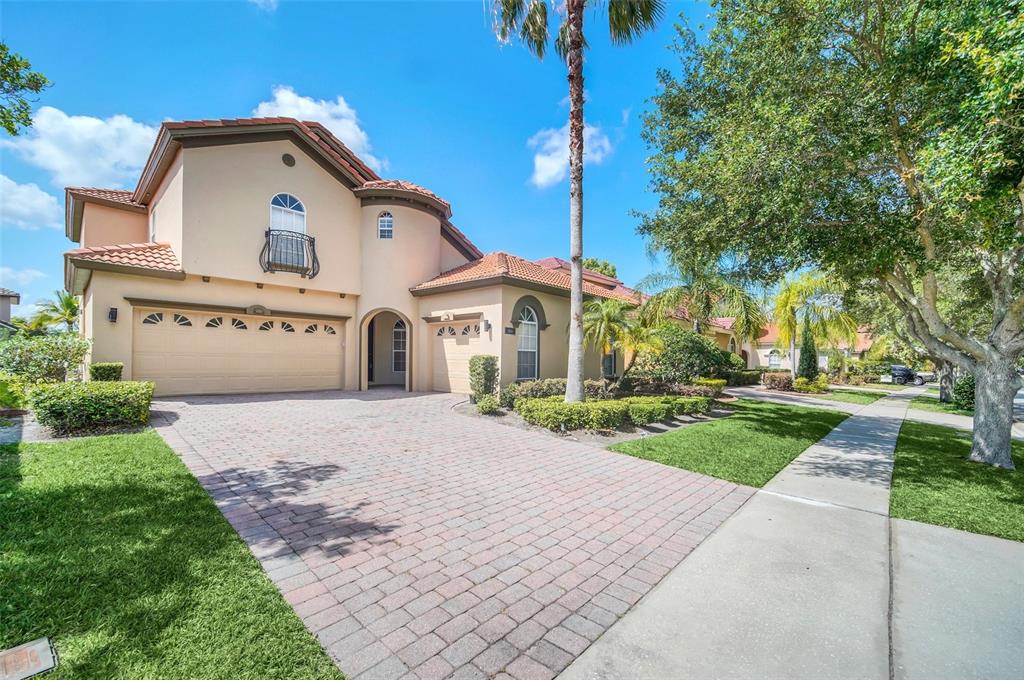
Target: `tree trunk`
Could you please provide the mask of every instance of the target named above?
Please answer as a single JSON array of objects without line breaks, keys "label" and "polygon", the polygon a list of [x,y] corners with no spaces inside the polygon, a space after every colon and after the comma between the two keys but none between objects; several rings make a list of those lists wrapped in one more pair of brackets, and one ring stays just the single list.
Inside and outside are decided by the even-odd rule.
[{"label": "tree trunk", "polygon": [[569,341],[566,392],[565,398],[567,402],[584,401],[584,356],[582,316],[583,312],[583,290],[582,269],[583,247],[583,202],[584,100],[583,65],[583,0],[568,0],[566,4],[568,33],[568,44],[567,57],[570,107],[569,122],[570,226],[570,252],[571,276]]},{"label": "tree trunk", "polygon": [[973,373],[976,381],[974,427],[970,460],[1007,469],[1014,469],[1011,453],[1011,437],[1013,421],[1013,401],[1020,384],[1012,359],[1001,357],[978,365]]},{"label": "tree trunk", "polygon": [[795,331],[790,334],[790,341],[789,345],[791,365],[791,375],[794,380],[796,378],[797,368],[796,346],[795,337]]},{"label": "tree trunk", "polygon": [[953,399],[953,389],[955,376],[953,363],[941,361],[934,362],[937,363],[937,371],[939,382],[939,401],[943,403],[952,403]]}]

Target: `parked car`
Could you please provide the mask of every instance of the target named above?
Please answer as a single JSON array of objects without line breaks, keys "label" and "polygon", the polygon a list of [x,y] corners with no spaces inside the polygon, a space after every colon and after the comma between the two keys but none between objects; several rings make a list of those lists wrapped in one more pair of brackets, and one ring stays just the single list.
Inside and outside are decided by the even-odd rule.
[{"label": "parked car", "polygon": [[925,374],[919,374],[909,367],[902,365],[891,365],[892,383],[901,385],[911,383],[915,385],[922,385],[926,382]]}]

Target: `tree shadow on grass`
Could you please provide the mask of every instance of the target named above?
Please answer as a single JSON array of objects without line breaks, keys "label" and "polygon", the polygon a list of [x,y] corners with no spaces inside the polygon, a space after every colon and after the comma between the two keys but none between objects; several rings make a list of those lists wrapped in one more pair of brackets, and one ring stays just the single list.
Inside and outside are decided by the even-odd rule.
[{"label": "tree shadow on grass", "polygon": [[2,447],[0,457],[0,649],[43,636],[54,637],[61,657],[60,677],[202,677],[206,678],[337,677],[336,669],[265,576],[257,562],[196,481],[154,433],[68,443]]}]

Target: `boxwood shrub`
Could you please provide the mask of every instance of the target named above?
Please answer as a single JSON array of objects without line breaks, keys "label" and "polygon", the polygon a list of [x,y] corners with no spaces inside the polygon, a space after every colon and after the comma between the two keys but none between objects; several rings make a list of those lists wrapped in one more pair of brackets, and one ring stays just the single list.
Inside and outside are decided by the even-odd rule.
[{"label": "boxwood shrub", "polygon": [[498,413],[500,409],[500,405],[497,397],[492,394],[485,394],[478,397],[476,401],[476,406],[479,413],[485,415],[492,415]]},{"label": "boxwood shrub", "polygon": [[967,410],[973,410],[975,406],[975,379],[973,375],[969,374],[965,374],[955,382],[953,390],[953,401],[955,406],[960,409]]},{"label": "boxwood shrub", "polygon": [[119,381],[122,379],[123,367],[123,362],[94,362],[89,365],[89,375],[91,380],[98,381]]},{"label": "boxwood shrub", "polygon": [[[506,408],[512,408],[518,398],[543,398],[557,396],[564,396],[566,388],[566,380],[559,378],[545,379],[526,381],[509,384],[501,389],[499,399],[502,406]],[[584,385],[587,400],[610,399],[613,395],[608,386],[602,380],[585,380]]]},{"label": "boxwood shrub", "polygon": [[628,404],[620,400],[603,400],[566,403],[559,396],[544,398],[521,398],[515,401],[515,409],[526,421],[555,431],[562,430],[592,429],[599,430],[615,429],[626,423],[628,416]]},{"label": "boxwood shrub", "polygon": [[143,425],[148,422],[154,384],[149,382],[120,381],[116,382],[90,381],[61,383],[42,386],[33,390],[30,401],[38,422],[60,434],[66,434]]},{"label": "boxwood shrub", "polygon": [[827,374],[823,373],[819,373],[817,377],[813,380],[809,380],[804,377],[798,377],[793,383],[792,387],[794,391],[803,393],[816,394],[822,394],[827,392],[829,383]]},{"label": "boxwood shrub", "polygon": [[0,373],[0,409],[20,410],[25,406],[27,387],[23,379],[18,376],[7,373]]},{"label": "boxwood shrub", "polygon": [[472,355],[469,362],[470,385],[472,400],[476,402],[485,395],[490,395],[495,393],[497,387],[499,374],[498,357],[493,355]]},{"label": "boxwood shrub", "polygon": [[754,385],[759,383],[761,378],[762,372],[757,370],[730,370],[725,373],[725,378],[729,386],[733,386]]}]

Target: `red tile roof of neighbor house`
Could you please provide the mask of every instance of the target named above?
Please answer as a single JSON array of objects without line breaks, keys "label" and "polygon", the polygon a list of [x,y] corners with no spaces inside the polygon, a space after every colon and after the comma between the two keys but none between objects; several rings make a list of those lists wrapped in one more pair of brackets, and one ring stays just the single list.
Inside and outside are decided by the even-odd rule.
[{"label": "red tile roof of neighbor house", "polygon": [[[570,277],[558,269],[549,269],[523,258],[503,252],[496,252],[485,255],[480,259],[442,273],[430,280],[412,288],[411,291],[427,291],[461,284],[501,279],[508,279],[547,286],[568,291],[570,287]],[[584,294],[606,298],[617,299],[635,304],[639,302],[639,294],[623,286],[610,289],[584,281]]]},{"label": "red tile roof of neighbor house", "polygon": [[20,297],[19,293],[10,289],[0,287],[0,297]]},{"label": "red tile roof of neighbor house", "polygon": [[[615,278],[587,268],[583,268],[583,274],[584,278],[589,279],[596,283],[606,285],[610,287],[621,286],[622,282]],[[562,269],[566,271],[571,271],[571,262],[557,257],[551,256],[534,261],[536,264],[547,269]]]},{"label": "red tile roof of neighbor house", "polygon": [[98,262],[115,265],[151,270],[178,272],[182,271],[181,265],[168,243],[146,243],[124,244],[106,246],[99,246],[75,249],[65,252],[65,257],[72,260]]}]

